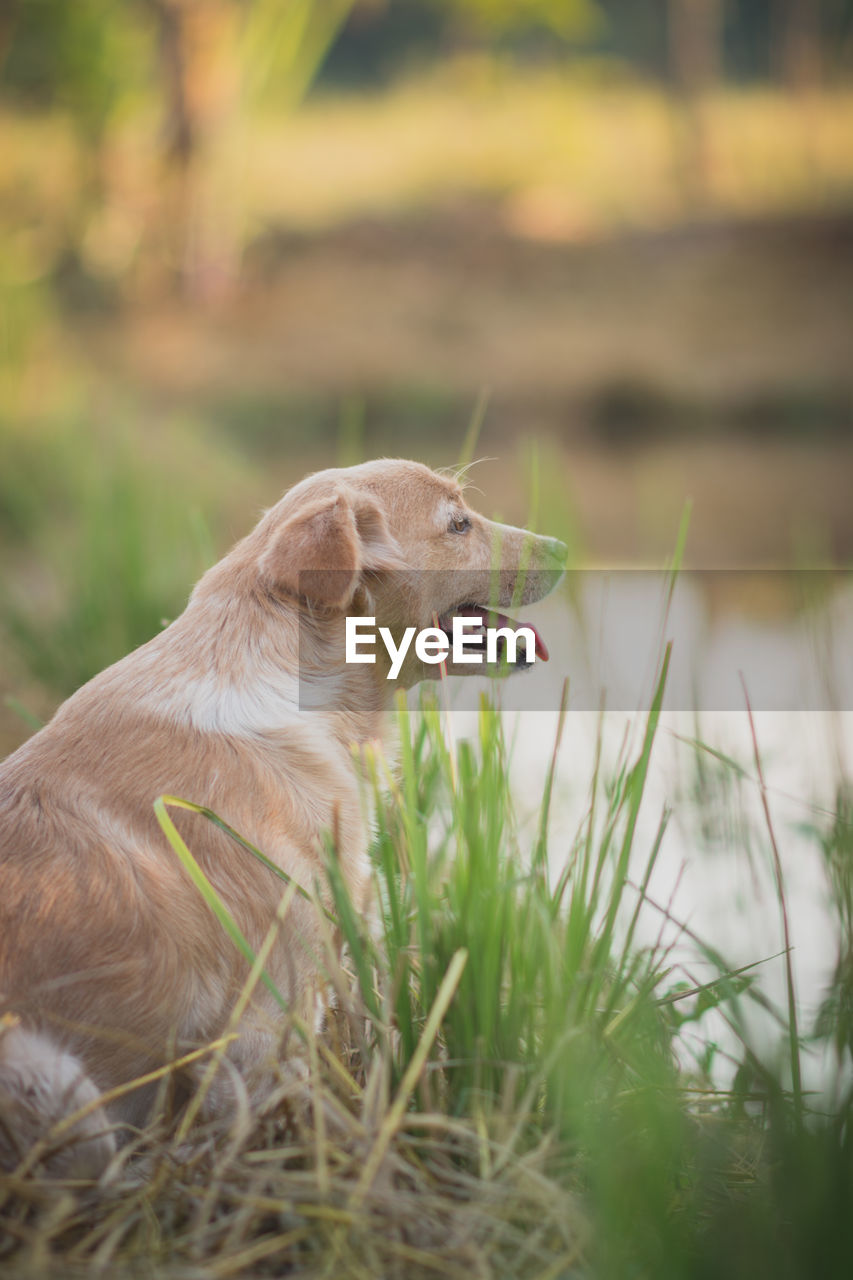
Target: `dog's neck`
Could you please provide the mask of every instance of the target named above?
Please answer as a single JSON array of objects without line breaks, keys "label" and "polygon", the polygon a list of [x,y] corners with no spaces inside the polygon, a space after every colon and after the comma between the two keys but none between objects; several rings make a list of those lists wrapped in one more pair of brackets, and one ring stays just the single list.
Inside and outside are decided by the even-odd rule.
[{"label": "dog's neck", "polygon": [[198,730],[272,744],[277,734],[322,720],[345,748],[381,737],[383,717],[393,693],[378,667],[346,664],[344,660],[344,617],[298,613],[268,597],[213,591],[196,592],[182,615],[159,637],[137,653],[137,695],[160,714]]}]

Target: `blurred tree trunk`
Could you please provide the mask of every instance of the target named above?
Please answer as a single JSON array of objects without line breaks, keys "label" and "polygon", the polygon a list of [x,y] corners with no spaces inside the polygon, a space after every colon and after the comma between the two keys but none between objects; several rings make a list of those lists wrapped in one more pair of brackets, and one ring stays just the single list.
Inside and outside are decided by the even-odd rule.
[{"label": "blurred tree trunk", "polygon": [[821,184],[821,167],[819,141],[820,115],[815,103],[821,89],[822,73],[820,0],[775,0],[774,12],[773,53],[780,80],[790,94],[796,117],[792,126],[792,141],[799,140],[804,160],[810,171],[814,185]]},{"label": "blurred tree trunk", "polygon": [[16,17],[17,7],[16,0],[0,0],[0,69],[2,69],[11,40]]},{"label": "blurred tree trunk", "polygon": [[160,72],[164,105],[163,135],[164,197],[158,234],[166,274],[176,286],[194,295],[216,294],[230,273],[230,265],[214,251],[216,213],[202,195],[207,152],[234,108],[238,78],[238,7],[231,0],[144,0],[157,22]]},{"label": "blurred tree trunk", "polygon": [[228,294],[237,279],[242,248],[238,129],[246,130],[248,115],[269,84],[276,82],[280,100],[290,110],[302,99],[357,0],[141,0],[156,19],[159,36],[159,62],[165,109],[163,152],[166,172],[160,232],[166,275],[188,295],[212,301]]},{"label": "blurred tree trunk", "polygon": [[688,203],[696,209],[707,204],[711,188],[712,155],[706,104],[707,95],[716,87],[720,77],[723,18],[722,0],[668,0],[668,41],[670,76],[680,103],[678,159],[682,185]]},{"label": "blurred tree trunk", "polygon": [[783,83],[793,92],[800,93],[813,91],[819,88],[822,76],[820,0],[775,0],[775,57]]},{"label": "blurred tree trunk", "polygon": [[722,30],[722,0],[669,0],[669,43],[671,72],[676,85],[686,94],[698,95],[714,85],[719,79],[721,59],[720,54]]},{"label": "blurred tree trunk", "polygon": [[187,7],[179,0],[148,0],[157,17],[160,67],[164,87],[165,113],[164,125],[166,158],[180,170],[185,171],[191,166],[196,142],[196,128],[190,111],[188,88]]}]

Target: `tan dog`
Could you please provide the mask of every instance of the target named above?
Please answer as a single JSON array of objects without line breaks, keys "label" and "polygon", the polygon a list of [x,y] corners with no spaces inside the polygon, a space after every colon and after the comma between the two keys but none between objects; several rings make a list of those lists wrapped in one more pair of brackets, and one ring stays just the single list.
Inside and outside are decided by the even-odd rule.
[{"label": "tan dog", "polygon": [[[539,600],[558,581],[565,556],[563,544],[490,522],[470,510],[458,482],[414,462],[386,460],[314,475],[289,491],[239,544],[198,582],[184,613],[163,632],[91,681],[61,706],[50,723],[0,766],[0,1009],[10,1011],[0,1035],[0,1167],[15,1165],[32,1140],[60,1116],[184,1051],[209,1043],[223,1031],[247,968],[210,913],[162,833],[151,805],[159,794],[172,793],[210,807],[310,891],[324,885],[322,835],[334,829],[342,875],[357,910],[369,906],[367,839],[351,746],[379,737],[392,689],[435,675],[409,653],[396,682],[387,679],[387,664],[346,664],[343,639],[346,615],[371,615],[396,635],[404,625],[449,627],[455,612]],[[259,948],[282,894],[281,882],[203,818],[180,812],[174,821],[253,948]],[[307,1012],[316,991],[322,932],[313,904],[296,896],[267,969],[296,1009]],[[230,1058],[248,1081],[276,1043],[271,1017],[276,1008],[263,992],[249,1013]],[[105,1116],[96,1114],[77,1133],[76,1155],[67,1166],[84,1173],[98,1170],[116,1147],[112,1133],[97,1137]],[[108,1108],[111,1121],[144,1122],[152,1092],[137,1088]]]}]

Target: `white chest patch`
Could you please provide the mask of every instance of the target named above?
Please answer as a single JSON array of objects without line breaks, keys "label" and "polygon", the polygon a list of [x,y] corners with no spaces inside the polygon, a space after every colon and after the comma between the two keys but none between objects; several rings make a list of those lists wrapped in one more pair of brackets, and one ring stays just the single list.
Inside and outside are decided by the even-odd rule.
[{"label": "white chest patch", "polygon": [[258,678],[247,684],[228,683],[213,673],[189,677],[178,687],[150,694],[148,702],[157,713],[190,725],[199,731],[238,736],[250,736],[269,733],[297,724],[299,720],[299,695],[297,678],[277,671],[274,680]]},{"label": "white chest patch", "polygon": [[257,675],[248,683],[229,683],[213,673],[190,676],[177,687],[149,695],[147,702],[157,713],[190,725],[199,731],[234,736],[264,735],[295,726],[305,727],[305,711],[333,710],[339,694],[338,682],[333,676],[319,683],[319,687],[306,692],[295,675],[276,671]]}]

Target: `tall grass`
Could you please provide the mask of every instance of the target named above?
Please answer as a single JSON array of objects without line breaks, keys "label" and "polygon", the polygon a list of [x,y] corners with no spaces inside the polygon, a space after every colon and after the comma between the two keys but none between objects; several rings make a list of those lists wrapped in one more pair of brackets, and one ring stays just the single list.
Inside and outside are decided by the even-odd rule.
[{"label": "tall grass", "polygon": [[[168,1080],[183,1062],[162,1070],[162,1101],[147,1129],[132,1134],[98,1189],[48,1179],[33,1152],[14,1175],[0,1175],[0,1270],[11,1275],[252,1275],[537,1277],[786,1277],[847,1275],[853,1251],[851,887],[853,880],[850,795],[843,786],[827,829],[815,830],[841,925],[835,976],[814,1028],[797,1027],[795,1005],[771,1010],[788,1055],[784,1069],[746,1038],[749,1002],[769,1008],[751,966],[734,971],[710,942],[692,938],[712,973],[703,984],[685,978],[664,942],[641,946],[643,914],[659,912],[648,891],[670,818],[666,807],[651,825],[644,819],[669,659],[664,651],[648,713],[613,765],[605,766],[600,731],[584,819],[568,849],[553,847],[549,832],[551,803],[563,785],[558,768],[567,697],[532,831],[517,822],[513,804],[513,762],[501,713],[484,700],[472,738],[454,742],[441,704],[397,705],[398,763],[365,748],[360,762],[374,815],[372,858],[378,918],[369,930],[348,899],[330,838],[327,866],[346,960],[328,959],[337,1008],[324,1037],[302,1023],[289,1038],[307,1064],[301,1091],[284,1071],[265,1109],[213,1121],[200,1120],[200,1093],[180,1116],[170,1114]],[[69,490],[57,493],[50,533],[53,563],[66,569],[59,624],[51,630],[26,602],[3,601],[4,622],[40,676],[58,690],[73,686],[158,627],[169,594],[146,574],[145,563],[165,564],[177,582],[190,574],[150,544],[161,536],[187,556],[210,558],[200,539],[176,534],[139,495],[153,492],[117,455],[101,478],[68,440]],[[228,1041],[276,940],[277,921],[255,955],[203,878],[167,816],[172,796],[157,804],[162,827],[223,927],[222,946],[238,946],[246,961],[246,985],[224,1036],[201,1052],[220,1070]],[[745,782],[742,766],[697,740],[691,743],[703,788],[731,797]],[[38,456],[30,452],[33,485],[7,485],[18,505],[6,508],[10,534],[29,539],[40,528]],[[826,1049],[835,1062],[835,1092],[818,1101],[802,1090],[800,1060],[812,1048]],[[742,1039],[731,1085],[721,1085],[708,1015],[724,1019]],[[83,532],[62,543],[63,501],[75,507],[88,485],[94,496]],[[689,1072],[683,1065],[685,1027],[700,1041]],[[282,884],[281,919],[294,893],[314,887]],[[785,888],[777,856],[779,903],[784,912]]]},{"label": "tall grass", "polygon": [[[560,1179],[575,1190],[592,1225],[586,1260],[596,1274],[703,1275],[703,1258],[718,1250],[727,1268],[739,1268],[730,1242],[714,1237],[711,1223],[720,1203],[744,1194],[745,1213],[763,1211],[766,1249],[777,1206],[766,1195],[760,1152],[769,1133],[786,1141],[797,1131],[798,1098],[744,1044],[745,1069],[732,1093],[722,1092],[708,1076],[687,1078],[677,1067],[677,1039],[684,1025],[717,1008],[739,1025],[738,1002],[753,995],[751,976],[731,972],[711,946],[702,949],[717,967],[714,978],[701,986],[683,984],[664,947],[635,948],[636,924],[669,817],[664,811],[650,848],[637,848],[636,834],[666,677],[666,658],[639,748],[606,783],[596,769],[586,820],[564,864],[554,866],[547,847],[547,807],[552,775],[546,781],[537,839],[532,848],[520,848],[509,798],[508,760],[501,716],[484,703],[475,742],[461,742],[454,754],[445,742],[438,708],[426,708],[413,720],[402,706],[400,778],[385,775],[393,798],[379,808],[375,855],[383,934],[378,956],[341,900],[341,882],[333,876],[342,920],[370,1027],[369,1054],[390,1059],[394,1084],[410,1064],[443,977],[462,948],[468,956],[421,1083],[418,1107],[461,1118],[502,1139],[502,1160],[515,1159],[549,1134]],[[763,1118],[747,1116],[765,1105]],[[816,1137],[800,1134],[806,1148]]]},{"label": "tall grass", "polygon": [[[308,1081],[301,1093],[285,1075],[264,1111],[203,1123],[192,1110],[178,1125],[165,1108],[125,1147],[94,1197],[84,1187],[51,1183],[32,1163],[0,1181],[0,1255],[21,1274],[198,1275],[422,1276],[585,1277],[831,1276],[845,1274],[853,1244],[851,1099],[843,1084],[850,1050],[828,1011],[823,1032],[839,1056],[839,1090],[830,1115],[795,1097],[774,1067],[747,1045],[732,1088],[678,1066],[678,1036],[712,1009],[739,1026],[739,1003],[760,996],[749,973],[732,973],[709,945],[716,971],[708,983],[687,985],[663,946],[639,947],[633,940],[669,815],[663,813],[648,846],[638,836],[666,671],[664,660],[652,705],[633,752],[626,747],[609,777],[597,760],[586,817],[563,861],[549,846],[549,804],[561,781],[552,769],[543,781],[541,817],[527,840],[513,814],[510,754],[501,715],[484,701],[473,738],[452,745],[440,706],[398,707],[400,762],[393,768],[375,751],[362,759],[377,811],[372,853],[378,905],[377,928],[369,932],[349,902],[330,846],[334,915],[346,939],[344,968],[329,959],[338,1009],[324,1038],[302,1027]],[[849,813],[822,836],[832,874],[848,876]],[[276,938],[272,930],[257,957],[246,949],[247,997]],[[209,1046],[214,1067],[225,1041]],[[281,915],[297,886],[285,886]]]},{"label": "tall grass", "polygon": [[[542,1274],[625,1276],[844,1274],[850,1260],[853,1167],[848,1055],[831,1116],[802,1094],[800,1059],[807,1045],[798,1031],[789,965],[789,1007],[772,1010],[791,1055],[785,1069],[744,1039],[733,1085],[725,1089],[711,1073],[714,1051],[689,1075],[679,1067],[679,1037],[688,1024],[701,1035],[705,1016],[713,1010],[737,1029],[746,1025],[743,1002],[769,1007],[751,965],[734,973],[714,946],[696,937],[695,945],[714,970],[709,982],[687,984],[665,945],[635,946],[640,913],[654,909],[645,897],[670,815],[665,809],[647,848],[637,837],[670,657],[665,652],[648,716],[633,755],[624,750],[613,776],[602,778],[599,749],[586,818],[562,864],[548,847],[548,814],[558,750],[544,782],[540,820],[533,841],[522,844],[513,816],[510,764],[501,715],[484,701],[475,740],[449,746],[439,707],[427,705],[413,716],[400,704],[400,772],[372,763],[378,810],[375,855],[382,935],[378,952],[356,923],[334,873],[333,884],[368,1027],[367,1058],[390,1062],[390,1091],[406,1074],[446,975],[462,950],[468,956],[427,1061],[412,1110],[459,1118],[500,1146],[493,1163],[502,1168],[551,1142],[548,1175],[575,1197],[578,1254]],[[849,877],[849,819],[840,811],[823,843],[835,879]],[[819,1036],[832,1034],[838,1055],[849,1026],[827,1012]],[[776,858],[780,907],[785,914],[784,885],[768,808],[768,833]],[[766,800],[758,743],[755,763]],[[842,914],[850,894],[839,894]]]},{"label": "tall grass", "polygon": [[108,430],[88,420],[86,410],[65,406],[59,416],[13,425],[0,421],[5,465],[0,470],[0,647],[14,658],[20,670],[54,698],[68,696],[84,682],[151,637],[184,608],[188,586],[216,557],[204,510],[215,506],[210,491],[218,486],[223,493],[243,480],[239,464],[224,448],[213,451],[189,423],[146,423],[144,445],[136,441],[131,449],[125,431],[128,417]]}]

